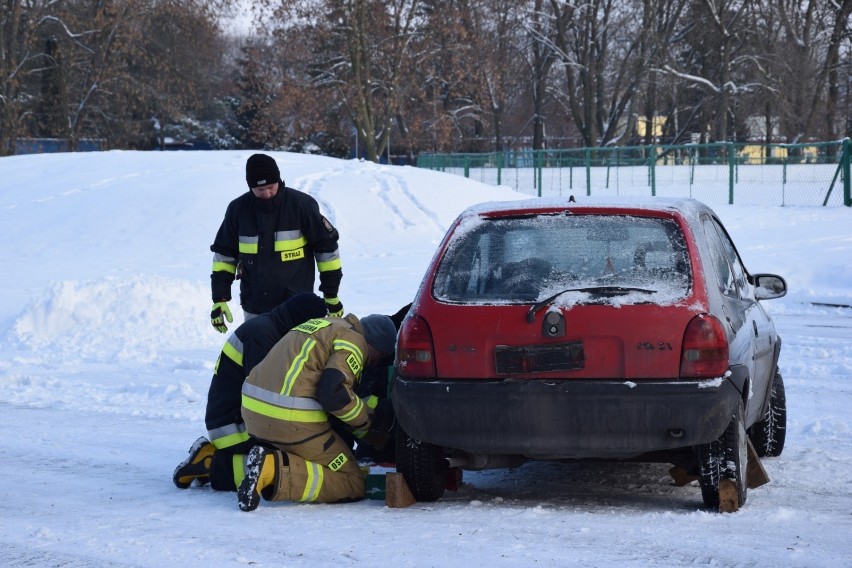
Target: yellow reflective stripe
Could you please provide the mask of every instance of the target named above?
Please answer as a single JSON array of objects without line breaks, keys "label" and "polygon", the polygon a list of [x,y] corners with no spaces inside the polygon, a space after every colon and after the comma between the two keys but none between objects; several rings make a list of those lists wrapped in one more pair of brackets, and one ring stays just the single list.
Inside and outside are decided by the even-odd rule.
[{"label": "yellow reflective stripe", "polygon": [[289,396],[296,379],[303,369],[309,357],[310,351],[316,346],[316,341],[309,337],[302,346],[300,351],[287,371],[284,377],[284,381],[281,389],[280,394]]},{"label": "yellow reflective stripe", "polygon": [[355,344],[349,341],[341,339],[335,339],[333,342],[333,350],[342,350],[349,351],[358,358],[359,364],[363,365],[364,358],[362,352],[359,347]]},{"label": "yellow reflective stripe", "polygon": [[257,236],[252,237],[244,236],[239,236],[239,242],[238,249],[240,253],[245,254],[257,254],[258,250],[259,237]]},{"label": "yellow reflective stripe", "polygon": [[315,259],[319,272],[326,272],[341,269],[341,264],[339,250],[328,253],[315,253]]},{"label": "yellow reflective stripe", "polygon": [[276,234],[276,240],[274,244],[274,251],[278,252],[289,251],[305,247],[309,242],[302,236],[293,239],[279,240]]},{"label": "yellow reflective stripe", "polygon": [[221,352],[238,365],[242,367],[243,363],[242,343],[236,335],[232,335],[225,344]]},{"label": "yellow reflective stripe", "polygon": [[307,472],[307,479],[305,489],[301,498],[300,501],[305,502],[310,502],[314,501],[318,498],[324,479],[324,470],[320,465],[309,461],[305,461]]},{"label": "yellow reflective stripe", "polygon": [[300,409],[284,408],[254,399],[244,394],[242,396],[242,406],[247,409],[267,417],[284,421],[308,423],[315,423],[327,421],[327,413],[323,410],[304,410]]},{"label": "yellow reflective stripe", "polygon": [[376,409],[379,399],[379,397],[375,395],[370,395],[367,399],[367,406],[372,409]]},{"label": "yellow reflective stripe", "polygon": [[317,267],[319,272],[326,272],[341,269],[341,261],[338,257],[337,259],[329,261],[316,261]]},{"label": "yellow reflective stripe", "polygon": [[237,488],[238,488],[242,482],[245,476],[245,468],[244,470],[246,456],[239,454],[235,454],[232,456],[233,476],[234,481]]},{"label": "yellow reflective stripe", "polygon": [[363,402],[360,398],[356,396],[355,399],[356,403],[352,410],[341,416],[337,417],[344,422],[348,422],[352,420],[357,417],[362,410],[364,406]]},{"label": "yellow reflective stripe", "polygon": [[236,271],[236,266],[237,262],[236,259],[220,253],[214,253],[212,268],[213,272],[226,272],[234,274]]},{"label": "yellow reflective stripe", "polygon": [[262,388],[247,382],[242,385],[242,393],[245,395],[255,399],[278,407],[285,408],[305,410],[324,410],[321,404],[313,398],[285,396]]},{"label": "yellow reflective stripe", "polygon": [[212,265],[212,272],[227,272],[232,274],[236,274],[236,265],[231,263],[225,262],[218,262],[214,261]]},{"label": "yellow reflective stripe", "polygon": [[229,435],[214,439],[211,439],[211,442],[216,449],[223,449],[234,446],[240,443],[247,441],[250,437],[247,432],[238,432]]}]

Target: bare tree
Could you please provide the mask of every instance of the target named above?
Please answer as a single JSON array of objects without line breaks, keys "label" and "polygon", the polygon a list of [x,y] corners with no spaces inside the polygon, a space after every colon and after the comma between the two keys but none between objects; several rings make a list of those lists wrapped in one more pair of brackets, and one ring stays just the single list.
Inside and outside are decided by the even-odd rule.
[{"label": "bare tree", "polygon": [[47,59],[38,45],[38,30],[44,17],[49,13],[43,3],[23,0],[3,0],[0,12],[0,156],[14,154],[16,147],[16,141],[21,131],[21,123],[32,110],[33,93],[28,92],[28,79],[46,63]]},{"label": "bare tree", "polygon": [[525,51],[528,68],[528,75],[530,79],[532,107],[532,129],[533,133],[532,148],[536,151],[545,147],[545,134],[546,116],[545,106],[548,99],[548,91],[547,87],[551,70],[557,59],[556,50],[550,39],[555,35],[552,26],[553,20],[545,10],[545,0],[533,0],[526,22],[528,45]]},{"label": "bare tree", "polygon": [[686,87],[685,94],[692,97],[687,104],[699,112],[690,113],[695,120],[692,129],[701,135],[702,140],[724,141],[729,139],[729,126],[743,122],[734,112],[735,104],[761,86],[761,79],[756,73],[759,57],[754,39],[760,33],[751,26],[755,21],[753,11],[759,3],[752,0],[693,0],[690,4],[675,48],[679,55],[662,68]]},{"label": "bare tree", "polygon": [[462,19],[471,55],[475,64],[471,66],[475,98],[484,116],[490,123],[490,136],[485,137],[494,141],[490,149],[500,151],[504,149],[505,126],[513,117],[511,111],[516,110],[521,98],[521,72],[523,64],[524,19],[526,12],[516,0],[480,0],[460,2],[466,16]]},{"label": "bare tree", "polygon": [[581,2],[550,0],[551,9],[556,23],[553,43],[557,47],[565,86],[558,95],[570,112],[586,146],[608,145],[621,141],[627,133],[625,118],[630,115],[633,98],[648,66],[647,46],[639,25],[642,20],[642,5],[638,2],[618,2],[614,0],[593,0]]}]

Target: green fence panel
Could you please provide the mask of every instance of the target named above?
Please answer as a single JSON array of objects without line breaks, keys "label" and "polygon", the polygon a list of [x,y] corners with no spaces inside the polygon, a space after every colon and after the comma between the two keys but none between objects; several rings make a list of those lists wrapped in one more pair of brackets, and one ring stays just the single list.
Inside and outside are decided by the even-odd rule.
[{"label": "green fence panel", "polygon": [[[481,154],[420,154],[416,166],[465,176],[487,184],[508,186],[520,192],[543,197],[569,195],[582,186],[588,196],[619,196],[646,195],[666,197],[694,197],[710,204],[771,205],[852,205],[852,190],[850,180],[850,140],[804,144],[768,144],[727,143],[543,150],[519,150]],[[844,191],[831,191],[839,179]]]}]

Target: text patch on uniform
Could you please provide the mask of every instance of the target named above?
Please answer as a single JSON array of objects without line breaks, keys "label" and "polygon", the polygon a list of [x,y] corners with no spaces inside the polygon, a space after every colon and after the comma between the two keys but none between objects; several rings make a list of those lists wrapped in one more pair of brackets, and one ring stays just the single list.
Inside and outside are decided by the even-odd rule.
[{"label": "text patch on uniform", "polygon": [[298,260],[304,258],[304,249],[301,248],[296,250],[284,251],[281,254],[281,260],[285,262],[287,261]]}]

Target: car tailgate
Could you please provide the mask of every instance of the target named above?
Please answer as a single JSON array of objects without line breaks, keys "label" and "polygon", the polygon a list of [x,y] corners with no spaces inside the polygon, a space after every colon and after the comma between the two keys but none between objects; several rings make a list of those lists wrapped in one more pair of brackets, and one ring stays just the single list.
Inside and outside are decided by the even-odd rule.
[{"label": "car tailgate", "polygon": [[430,308],[429,323],[433,337],[437,375],[442,378],[475,379],[516,378],[545,379],[551,378],[654,379],[678,377],[683,334],[688,323],[697,312],[681,305],[663,306],[652,304],[622,305],[580,305],[558,310],[564,319],[564,332],[552,337],[543,318],[555,308],[537,313],[532,324],[527,321],[529,306],[450,306],[437,303]]}]

